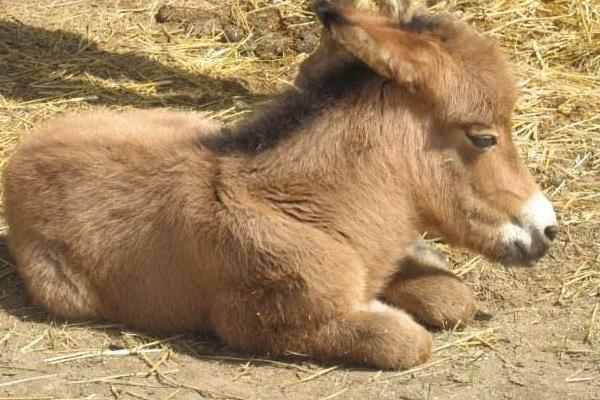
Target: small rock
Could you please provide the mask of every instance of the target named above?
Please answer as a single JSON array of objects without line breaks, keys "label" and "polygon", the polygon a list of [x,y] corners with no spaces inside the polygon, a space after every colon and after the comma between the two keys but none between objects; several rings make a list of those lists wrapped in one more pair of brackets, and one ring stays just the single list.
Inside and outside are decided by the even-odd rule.
[{"label": "small rock", "polygon": [[239,42],[243,37],[244,37],[242,29],[237,26],[233,25],[227,25],[224,30],[225,37],[228,42],[233,43]]},{"label": "small rock", "polygon": [[296,46],[296,50],[300,53],[310,53],[318,46],[319,40],[317,36],[314,32],[310,31],[305,31],[302,35],[302,39],[298,42]]},{"label": "small rock", "polygon": [[265,37],[258,41],[257,40],[256,46],[255,53],[258,58],[263,59],[272,59],[283,55],[285,48],[285,41],[282,39],[274,39],[270,37]]}]

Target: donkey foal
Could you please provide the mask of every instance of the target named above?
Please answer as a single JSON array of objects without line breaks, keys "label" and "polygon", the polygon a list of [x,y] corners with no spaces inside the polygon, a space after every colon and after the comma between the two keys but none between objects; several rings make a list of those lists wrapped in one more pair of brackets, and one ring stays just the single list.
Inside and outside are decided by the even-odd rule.
[{"label": "donkey foal", "polygon": [[445,262],[419,239],[422,231],[437,233],[453,245],[462,246],[505,264],[529,265],[544,255],[556,233],[555,213],[519,159],[510,134],[514,87],[507,65],[497,47],[464,24],[449,17],[418,16],[403,22],[391,17],[361,13],[319,0],[314,6],[325,28],[321,47],[302,64],[297,89],[282,94],[268,109],[247,121],[226,128],[186,113],[169,111],[91,112],[58,118],[23,140],[5,168],[5,202],[11,250],[31,298],[58,316],[71,319],[104,319],[138,328],[161,331],[212,331],[231,346],[278,355],[291,351],[325,359],[340,359],[385,368],[407,368],[426,361],[431,351],[431,335],[408,314],[427,324],[438,326],[470,321],[477,307],[468,288],[445,269]]}]

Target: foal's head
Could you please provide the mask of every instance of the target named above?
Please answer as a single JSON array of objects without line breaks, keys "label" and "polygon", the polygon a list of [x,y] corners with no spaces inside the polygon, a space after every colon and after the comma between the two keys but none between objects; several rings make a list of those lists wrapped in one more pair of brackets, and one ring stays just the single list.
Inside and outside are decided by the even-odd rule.
[{"label": "foal's head", "polygon": [[333,5],[325,0],[315,1],[315,9],[325,29],[321,47],[302,64],[297,82],[300,87],[327,75],[344,64],[362,62],[378,75],[371,84],[376,94],[372,100],[380,103],[382,111],[380,125],[372,134],[391,137],[386,154],[397,167],[398,173],[408,176],[406,191],[412,196],[420,228],[439,234],[451,243],[473,249],[505,264],[527,265],[543,256],[557,233],[555,213],[549,201],[544,197],[525,166],[520,160],[511,137],[511,117],[515,100],[515,84],[503,55],[493,42],[477,33],[465,24],[449,16],[430,16],[423,14],[409,19],[368,14]]}]

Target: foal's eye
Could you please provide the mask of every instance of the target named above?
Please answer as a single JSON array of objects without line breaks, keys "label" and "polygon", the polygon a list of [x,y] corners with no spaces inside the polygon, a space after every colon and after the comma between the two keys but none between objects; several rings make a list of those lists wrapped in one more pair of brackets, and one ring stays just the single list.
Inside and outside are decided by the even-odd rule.
[{"label": "foal's eye", "polygon": [[490,148],[498,143],[498,139],[495,135],[477,134],[467,132],[466,134],[469,140],[473,145],[482,150],[486,150]]}]

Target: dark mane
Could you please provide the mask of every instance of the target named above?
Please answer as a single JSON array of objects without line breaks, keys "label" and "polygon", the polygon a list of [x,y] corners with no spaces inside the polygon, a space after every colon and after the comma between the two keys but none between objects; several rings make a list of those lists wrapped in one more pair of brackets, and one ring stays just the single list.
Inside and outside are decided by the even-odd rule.
[{"label": "dark mane", "polygon": [[439,40],[442,44],[459,36],[464,30],[461,26],[460,22],[456,20],[447,14],[443,14],[433,15],[428,14],[424,15],[416,15],[407,23],[400,23],[400,29],[412,32],[418,34],[427,34]]},{"label": "dark mane", "polygon": [[325,75],[309,83],[304,90],[290,89],[279,95],[263,110],[258,112],[253,116],[230,126],[225,126],[217,135],[201,138],[201,144],[213,150],[220,152],[238,152],[248,154],[253,154],[273,147],[296,132],[299,126],[311,120],[325,112],[340,99],[351,93],[355,93],[375,76],[374,72],[361,62],[356,61],[334,68]]}]

